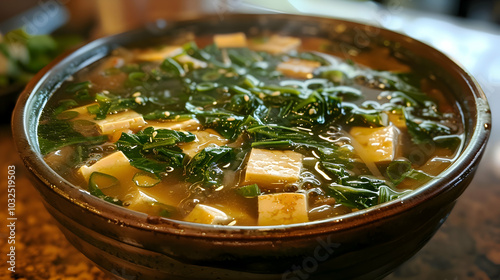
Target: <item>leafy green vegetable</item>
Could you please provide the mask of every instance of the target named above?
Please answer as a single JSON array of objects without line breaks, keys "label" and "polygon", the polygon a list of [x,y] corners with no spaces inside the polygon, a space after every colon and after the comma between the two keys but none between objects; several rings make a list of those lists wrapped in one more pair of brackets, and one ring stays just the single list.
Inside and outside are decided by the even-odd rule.
[{"label": "leafy green vegetable", "polygon": [[106,142],[109,139],[106,135],[86,137],[74,130],[72,124],[65,120],[55,120],[44,124],[40,124],[38,127],[38,139],[40,147],[41,153],[44,155],[48,153],[59,149],[63,147],[72,145],[81,144],[89,145],[98,144]]},{"label": "leafy green vegetable", "polygon": [[176,77],[181,77],[185,75],[185,72],[181,65],[178,62],[171,58],[166,58],[161,65],[161,69],[170,74]]},{"label": "leafy green vegetable", "polygon": [[178,168],[182,167],[185,155],[180,148],[176,146],[179,143],[191,142],[195,140],[195,136],[189,132],[176,131],[168,129],[156,129],[149,127],[135,134],[123,133],[116,144],[118,149],[124,153],[130,161],[131,165],[141,170],[158,175],[166,171],[167,167]]},{"label": "leafy green vegetable", "polygon": [[0,43],[0,59],[5,62],[4,71],[0,71],[0,88],[6,88],[10,86],[22,85],[28,82],[35,74],[49,63],[62,52],[80,43],[83,39],[75,35],[67,36],[33,35],[28,34],[24,29],[16,29],[4,34],[3,39]]},{"label": "leafy green vegetable", "polygon": [[[339,164],[321,161],[321,166],[327,173],[332,178],[333,182],[325,190],[327,194],[335,198],[340,203],[352,208],[363,209],[394,199],[410,192],[411,191],[397,191],[389,187],[389,183],[384,180],[372,177],[362,175],[360,176],[351,175]],[[398,162],[390,167],[390,171],[399,174],[400,172],[399,168],[406,170],[407,166],[402,162]]]},{"label": "leafy green vegetable", "polygon": [[397,191],[387,186],[381,186],[379,190],[379,198],[378,202],[379,204],[393,200],[398,198],[409,193],[413,190],[409,190]]},{"label": "leafy green vegetable", "polygon": [[134,109],[140,105],[141,103],[146,101],[141,98],[141,102],[137,103],[138,99],[136,97],[124,98],[108,93],[97,93],[95,98],[99,105],[99,110],[93,109],[96,114],[95,120],[100,120],[105,119],[108,114],[123,111],[129,109]]},{"label": "leafy green vegetable", "polygon": [[411,107],[404,110],[404,114],[409,134],[410,133],[412,141],[417,144],[430,143],[434,143],[434,137],[446,135],[450,135],[452,130],[448,127],[434,120],[423,119],[415,117],[412,113]]},{"label": "leafy green vegetable", "polygon": [[349,207],[353,208],[362,209],[374,206],[378,204],[378,192],[376,191],[348,186],[346,186],[334,183],[328,187],[328,194],[334,197],[340,203]]},{"label": "leafy green vegetable", "polygon": [[209,146],[198,153],[191,159],[185,167],[184,173],[186,176],[186,181],[193,183],[200,183],[206,186],[217,186],[221,184],[223,177],[223,172],[220,166],[229,163],[234,156],[234,153],[232,148],[224,146],[221,147],[217,146]]},{"label": "leafy green vegetable", "polygon": [[260,195],[261,194],[261,190],[259,188],[257,184],[253,184],[249,185],[243,186],[237,189],[236,190],[237,193],[242,196],[247,197],[255,197]]}]

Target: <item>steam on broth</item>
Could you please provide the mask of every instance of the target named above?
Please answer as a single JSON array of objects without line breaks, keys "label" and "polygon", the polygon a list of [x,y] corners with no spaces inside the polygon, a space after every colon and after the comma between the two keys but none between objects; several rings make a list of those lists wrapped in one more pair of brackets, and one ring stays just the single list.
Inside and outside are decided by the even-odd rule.
[{"label": "steam on broth", "polygon": [[40,148],[47,162],[55,171],[93,195],[112,203],[151,215],[198,223],[228,225],[274,225],[300,223],[337,216],[373,206],[403,196],[436,176],[450,165],[461,147],[463,129],[458,108],[447,101],[443,86],[431,77],[420,74],[393,57],[384,49],[359,57],[359,64],[334,56],[328,47],[329,42],[313,38],[300,38],[276,35],[248,38],[242,33],[216,35],[194,41],[143,48],[118,48],[111,55],[80,71],[58,89],[44,110],[38,130]]}]

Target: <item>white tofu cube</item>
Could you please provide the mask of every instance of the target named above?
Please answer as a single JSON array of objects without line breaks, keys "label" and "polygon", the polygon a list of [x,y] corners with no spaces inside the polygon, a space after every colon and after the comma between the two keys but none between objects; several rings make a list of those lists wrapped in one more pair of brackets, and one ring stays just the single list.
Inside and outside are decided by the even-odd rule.
[{"label": "white tofu cube", "polygon": [[390,126],[377,128],[361,127],[353,127],[350,132],[351,136],[358,142],[362,149],[362,151],[358,151],[358,153],[363,153],[363,158],[376,163],[379,162],[383,162],[392,161],[395,157],[398,140],[397,141],[399,132],[395,126],[391,125]]},{"label": "white tofu cube", "polygon": [[191,212],[186,216],[184,220],[188,222],[207,224],[228,224],[232,219],[227,214],[220,210],[216,208],[206,205],[201,204],[197,204]]},{"label": "white tofu cube", "polygon": [[216,44],[218,48],[232,48],[245,47],[247,46],[247,42],[246,35],[242,32],[237,32],[239,33],[220,34],[214,35],[213,38],[215,44]]},{"label": "white tofu cube", "polygon": [[276,194],[259,195],[258,200],[258,225],[263,226],[287,224],[300,223],[308,222],[308,216],[306,195],[301,193],[278,193]]},{"label": "white tofu cube", "polygon": [[127,111],[109,115],[107,115],[105,119],[101,120],[94,120],[99,129],[102,134],[111,134],[119,130],[132,129],[132,130],[140,128],[146,125],[146,123],[142,115],[134,111]]},{"label": "white tofu cube", "polygon": [[277,70],[281,72],[286,76],[294,78],[305,79],[309,79],[313,77],[313,71],[322,65],[319,62],[299,59],[291,59],[287,61],[282,62],[277,65]]},{"label": "white tofu cube", "polygon": [[301,41],[299,38],[293,37],[276,35],[272,35],[268,40],[262,43],[260,42],[252,42],[249,47],[256,51],[262,51],[267,52],[273,54],[280,54],[289,52],[297,48],[301,45]]},{"label": "white tofu cube", "polygon": [[282,188],[287,184],[293,183],[299,181],[300,172],[302,165],[302,155],[299,153],[287,150],[277,150],[255,149],[255,148],[251,150],[245,173],[245,184],[257,184],[262,189],[278,189]]},{"label": "white tofu cube", "polygon": [[196,131],[192,132],[197,137],[194,141],[186,143],[179,144],[179,146],[183,151],[187,155],[192,158],[199,152],[210,145],[214,144],[218,146],[223,146],[228,143],[228,140],[223,137],[214,130],[210,129],[207,129],[202,131]]},{"label": "white tofu cube", "polygon": [[148,121],[148,126],[152,126],[156,129],[167,129],[176,130],[191,131],[195,131],[202,127],[201,126],[200,122],[196,119],[187,119],[189,120],[181,121],[171,121],[169,120],[164,122],[154,121]]},{"label": "white tofu cube", "polygon": [[136,58],[139,60],[146,61],[156,61],[160,62],[169,57],[172,57],[177,55],[182,54],[183,50],[181,46],[166,46],[159,49],[150,49],[145,51],[138,54],[137,54]]}]

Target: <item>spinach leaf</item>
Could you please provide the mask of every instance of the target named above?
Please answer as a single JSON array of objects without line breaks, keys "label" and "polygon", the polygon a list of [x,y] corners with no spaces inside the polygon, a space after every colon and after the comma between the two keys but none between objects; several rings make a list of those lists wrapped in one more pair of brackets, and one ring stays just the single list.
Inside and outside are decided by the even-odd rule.
[{"label": "spinach leaf", "polygon": [[216,145],[207,147],[195,155],[188,163],[185,167],[184,172],[187,181],[193,183],[200,183],[207,187],[216,186],[221,184],[223,177],[223,172],[221,168],[222,165],[229,163],[234,156],[234,152],[232,148],[224,146],[214,146]]},{"label": "spinach leaf", "polygon": [[191,142],[196,139],[195,135],[189,132],[176,131],[168,129],[156,129],[149,127],[135,134],[123,133],[117,143],[117,149],[121,151],[129,158],[131,165],[143,171],[159,174],[166,171],[168,167],[177,168],[182,167],[185,155],[180,148],[176,146],[179,143]]},{"label": "spinach leaf", "polygon": [[379,190],[379,198],[378,202],[379,204],[390,201],[412,192],[412,190],[407,190],[397,191],[387,186],[381,186]]},{"label": "spinach leaf", "polygon": [[[389,187],[389,183],[384,180],[368,176],[358,176],[352,175],[345,170],[342,165],[336,163],[326,162],[322,161],[320,165],[332,179],[334,182],[327,186],[325,190],[327,194],[335,198],[340,203],[352,208],[363,209],[394,199],[410,192],[412,190],[397,191]],[[406,166],[400,165],[402,170],[407,168]],[[392,165],[391,169],[399,169]]]},{"label": "spinach leaf", "polygon": [[437,121],[433,120],[419,118],[413,115],[414,109],[410,108],[405,108],[404,114],[406,121],[406,125],[411,136],[412,141],[416,144],[430,143],[434,143],[434,137],[446,135],[451,135],[451,130],[449,127],[442,124]]},{"label": "spinach leaf", "polygon": [[363,209],[374,206],[378,204],[378,192],[376,191],[359,188],[337,184],[338,183],[334,183],[327,187],[327,194],[335,198],[338,202],[351,208]]},{"label": "spinach leaf", "polygon": [[434,177],[420,170],[413,169],[410,162],[405,160],[398,160],[390,163],[386,170],[386,174],[393,184],[397,185],[403,181],[404,179],[409,178],[420,181],[422,184]]},{"label": "spinach leaf", "polygon": [[38,136],[39,140],[40,150],[43,155],[69,145],[82,144],[91,145],[103,143],[107,141],[108,137],[104,135],[90,137],[86,137],[74,130],[70,122],[58,120],[54,120],[44,124],[40,124],[38,127]]}]

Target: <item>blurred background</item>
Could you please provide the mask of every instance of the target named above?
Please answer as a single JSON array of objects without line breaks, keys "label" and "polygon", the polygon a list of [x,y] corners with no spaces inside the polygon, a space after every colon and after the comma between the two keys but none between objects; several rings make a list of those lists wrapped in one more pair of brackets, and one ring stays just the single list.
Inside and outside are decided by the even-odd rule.
[{"label": "blurred background", "polygon": [[[486,0],[381,0],[375,1],[321,0],[29,0],[6,1],[0,0],[0,129],[1,133],[0,152],[13,154],[9,123],[11,112],[18,94],[33,75],[58,55],[96,38],[140,27],[147,23],[165,24],[169,21],[194,18],[206,14],[215,14],[222,18],[229,13],[283,13],[316,15],[339,18],[368,24],[402,33],[431,45],[454,59],[473,75],[480,84],[489,100],[492,110],[494,124],[488,148],[474,182],[462,197],[448,220],[425,248],[386,279],[395,280],[446,279],[450,280],[475,279],[500,280],[500,216],[498,204],[500,200],[500,137],[497,125],[500,121],[497,108],[500,104],[500,56],[498,52],[500,44],[500,1]],[[23,256],[18,263],[20,273],[10,275],[10,279],[108,279],[104,274],[67,243],[41,204],[33,189],[28,189],[22,200],[28,211],[37,213],[36,218],[25,218],[19,229]],[[14,159],[6,164],[23,165]],[[0,270],[0,278],[5,275]]]}]

